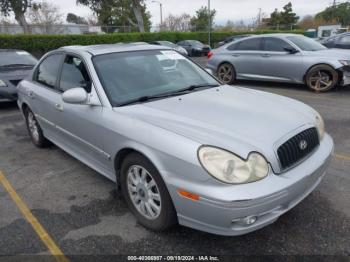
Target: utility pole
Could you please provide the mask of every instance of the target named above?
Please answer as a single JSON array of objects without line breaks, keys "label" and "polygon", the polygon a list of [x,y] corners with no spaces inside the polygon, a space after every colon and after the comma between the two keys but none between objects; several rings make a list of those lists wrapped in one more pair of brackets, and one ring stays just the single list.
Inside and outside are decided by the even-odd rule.
[{"label": "utility pole", "polygon": [[208,27],[208,45],[211,46],[211,13],[210,4],[210,0],[208,0],[208,19],[209,17],[208,22],[209,20]]},{"label": "utility pole", "polygon": [[151,2],[154,3],[158,3],[160,6],[160,27],[162,27],[163,23],[163,14],[162,16],[163,12],[162,3],[160,1],[154,0]]},{"label": "utility pole", "polygon": [[261,20],[262,8],[259,8],[258,19],[257,27],[260,28],[261,22]]}]

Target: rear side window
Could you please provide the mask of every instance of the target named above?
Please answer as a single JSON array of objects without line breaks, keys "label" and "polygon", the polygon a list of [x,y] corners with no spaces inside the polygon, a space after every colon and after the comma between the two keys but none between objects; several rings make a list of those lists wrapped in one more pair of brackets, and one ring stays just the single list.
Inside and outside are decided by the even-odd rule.
[{"label": "rear side window", "polygon": [[62,68],[62,71],[60,81],[59,90],[63,92],[72,88],[80,87],[84,88],[89,94],[91,91],[91,81],[86,68],[83,62],[80,58],[69,55],[68,54],[65,58]]},{"label": "rear side window", "polygon": [[62,54],[53,54],[55,55],[51,55],[43,60],[36,71],[35,80],[36,81],[48,87],[53,88],[55,87],[55,85],[57,78],[59,72],[60,62],[62,58]]},{"label": "rear side window", "polygon": [[261,38],[250,38],[252,39],[247,39],[233,44],[228,47],[229,50],[246,51],[258,51],[262,49],[261,46]]},{"label": "rear side window", "polygon": [[273,38],[267,37],[269,38],[264,38],[264,43],[263,47],[264,51],[284,52],[286,52],[285,48],[291,48],[291,47],[288,43],[281,39],[277,38]]}]

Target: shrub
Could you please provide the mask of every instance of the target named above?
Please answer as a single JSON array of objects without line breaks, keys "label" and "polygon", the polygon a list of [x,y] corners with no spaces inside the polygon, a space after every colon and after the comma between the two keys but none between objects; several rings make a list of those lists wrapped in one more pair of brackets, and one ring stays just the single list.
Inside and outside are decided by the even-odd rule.
[{"label": "shrub", "polygon": [[[108,44],[123,42],[149,42],[157,40],[166,40],[176,42],[187,39],[195,39],[207,43],[208,39],[208,32],[159,32],[157,33],[118,33],[98,35],[4,35],[0,35],[0,49],[21,49],[38,55],[39,56],[51,50],[53,50],[63,46],[74,45],[85,45]],[[259,31],[255,32],[213,32],[211,36],[213,46],[216,43],[231,35],[244,34],[254,34],[275,33],[278,31]],[[303,33],[303,31],[291,31],[294,33]]]}]

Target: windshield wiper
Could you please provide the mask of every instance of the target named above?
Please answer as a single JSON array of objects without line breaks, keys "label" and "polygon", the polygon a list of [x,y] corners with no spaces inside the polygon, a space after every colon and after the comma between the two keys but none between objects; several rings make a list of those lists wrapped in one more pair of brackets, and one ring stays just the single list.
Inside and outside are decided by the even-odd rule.
[{"label": "windshield wiper", "polygon": [[124,103],[118,104],[118,106],[123,106],[132,104],[145,102],[153,100],[158,99],[169,97],[183,95],[181,94],[186,94],[190,91],[193,91],[200,88],[209,87],[217,87],[220,85],[218,84],[202,84],[198,85],[192,85],[182,89],[166,93],[157,95],[147,96],[142,96],[138,98],[128,101]]}]

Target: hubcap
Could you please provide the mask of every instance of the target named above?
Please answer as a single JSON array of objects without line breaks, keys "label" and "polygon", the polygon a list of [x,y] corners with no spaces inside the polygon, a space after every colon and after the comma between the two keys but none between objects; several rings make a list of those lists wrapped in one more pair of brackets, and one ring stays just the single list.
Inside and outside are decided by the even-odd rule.
[{"label": "hubcap", "polygon": [[328,89],[333,83],[333,79],[331,74],[327,71],[323,71],[322,70],[315,72],[310,78],[310,83],[314,90],[320,91]]},{"label": "hubcap", "polygon": [[137,165],[132,165],[128,170],[127,178],[127,182],[128,192],[133,204],[140,214],[149,219],[156,219],[160,215],[161,211],[161,199],[158,187],[155,181],[151,175],[146,169],[141,166]]},{"label": "hubcap", "polygon": [[225,83],[230,83],[232,79],[233,75],[233,71],[231,66],[227,65],[223,65],[219,68],[218,73],[218,75],[219,79]]},{"label": "hubcap", "polygon": [[35,118],[32,112],[29,112],[28,115],[28,124],[30,132],[35,141],[38,141],[39,139],[39,133],[37,123]]}]

